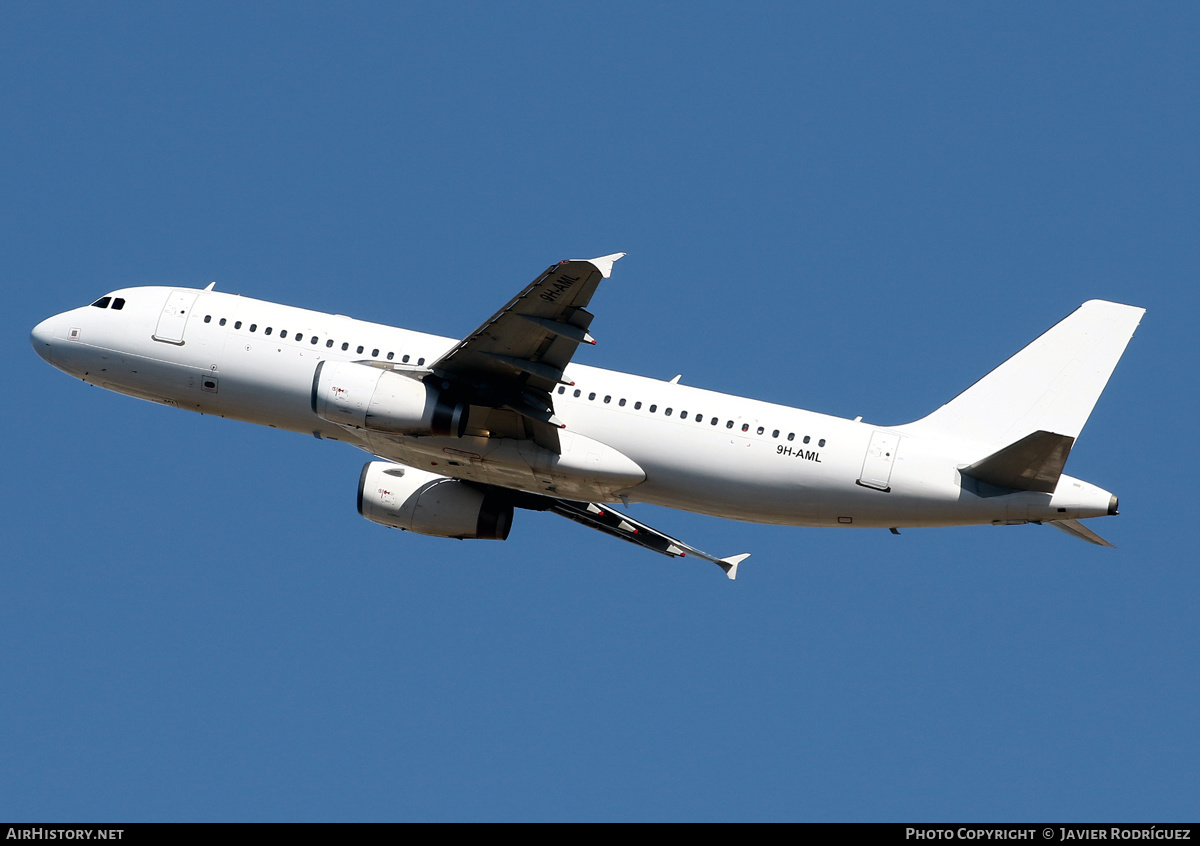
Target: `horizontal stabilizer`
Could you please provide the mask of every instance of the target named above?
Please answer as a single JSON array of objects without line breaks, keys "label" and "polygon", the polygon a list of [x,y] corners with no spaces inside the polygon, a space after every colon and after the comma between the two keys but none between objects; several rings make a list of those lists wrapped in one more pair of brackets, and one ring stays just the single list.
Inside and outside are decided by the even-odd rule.
[{"label": "horizontal stabilizer", "polygon": [[1105,540],[1075,519],[1050,521],[1043,524],[1051,526],[1073,536],[1093,544],[1107,547],[1115,548],[1113,544]]},{"label": "horizontal stabilizer", "polygon": [[1037,431],[973,464],[961,471],[965,475],[992,485],[1019,490],[1053,493],[1056,487],[1074,442],[1074,438],[1045,431]]}]

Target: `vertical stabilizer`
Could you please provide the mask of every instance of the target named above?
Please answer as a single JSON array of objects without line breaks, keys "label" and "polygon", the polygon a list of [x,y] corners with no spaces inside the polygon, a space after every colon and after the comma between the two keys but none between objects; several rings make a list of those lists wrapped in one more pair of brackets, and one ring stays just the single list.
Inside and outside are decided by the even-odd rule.
[{"label": "vertical stabilizer", "polygon": [[928,416],[905,427],[917,434],[972,441],[991,449],[1008,446],[1037,431],[1077,438],[1141,319],[1146,309],[1092,299],[957,397]]}]

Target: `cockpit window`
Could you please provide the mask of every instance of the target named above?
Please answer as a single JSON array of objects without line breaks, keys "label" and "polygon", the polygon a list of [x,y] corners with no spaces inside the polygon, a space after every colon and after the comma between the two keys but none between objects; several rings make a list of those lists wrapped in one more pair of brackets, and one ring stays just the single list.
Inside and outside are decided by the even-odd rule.
[{"label": "cockpit window", "polygon": [[121,310],[125,304],[125,299],[118,297],[113,300],[111,308],[115,310]]},{"label": "cockpit window", "polygon": [[100,309],[108,308],[111,300],[111,296],[105,296],[91,304],[93,307],[102,308]]}]

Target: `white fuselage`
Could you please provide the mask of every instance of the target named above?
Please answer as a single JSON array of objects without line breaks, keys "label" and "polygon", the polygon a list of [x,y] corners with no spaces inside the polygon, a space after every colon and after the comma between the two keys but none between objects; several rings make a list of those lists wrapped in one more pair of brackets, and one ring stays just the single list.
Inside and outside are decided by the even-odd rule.
[{"label": "white fuselage", "polygon": [[578,364],[570,364],[553,398],[555,416],[564,423],[563,446],[603,464],[605,448],[625,457],[644,473],[644,480],[619,487],[589,481],[592,477],[548,479],[531,466],[524,442],[504,441],[469,432],[464,438],[381,435],[333,424],[313,413],[314,373],[319,362],[370,361],[421,369],[454,347],[453,339],[218,292],[142,286],[111,293],[125,302],[121,309],[86,306],[51,317],[33,331],[32,344],[54,367],[104,388],[185,409],[345,441],[388,459],[446,476],[586,500],[613,501],[619,497],[740,520],[789,525],[875,527],[938,526],[1088,517],[1110,513],[1110,493],[1063,474],[1053,494],[1026,491],[982,496],[964,482],[959,470],[989,453],[985,445],[920,437],[902,427],[885,427]]}]

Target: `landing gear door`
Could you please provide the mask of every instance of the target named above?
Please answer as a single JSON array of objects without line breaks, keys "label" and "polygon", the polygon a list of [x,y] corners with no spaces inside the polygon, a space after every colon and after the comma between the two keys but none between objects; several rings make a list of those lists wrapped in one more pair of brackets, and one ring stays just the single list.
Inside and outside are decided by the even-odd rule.
[{"label": "landing gear door", "polygon": [[873,432],[863,465],[858,484],[866,487],[884,491],[890,491],[890,478],[895,459],[900,438],[897,434],[878,430]]},{"label": "landing gear door", "polygon": [[170,293],[160,317],[153,338],[158,341],[179,345],[184,344],[184,331],[188,317],[198,295],[196,291],[177,290]]}]

